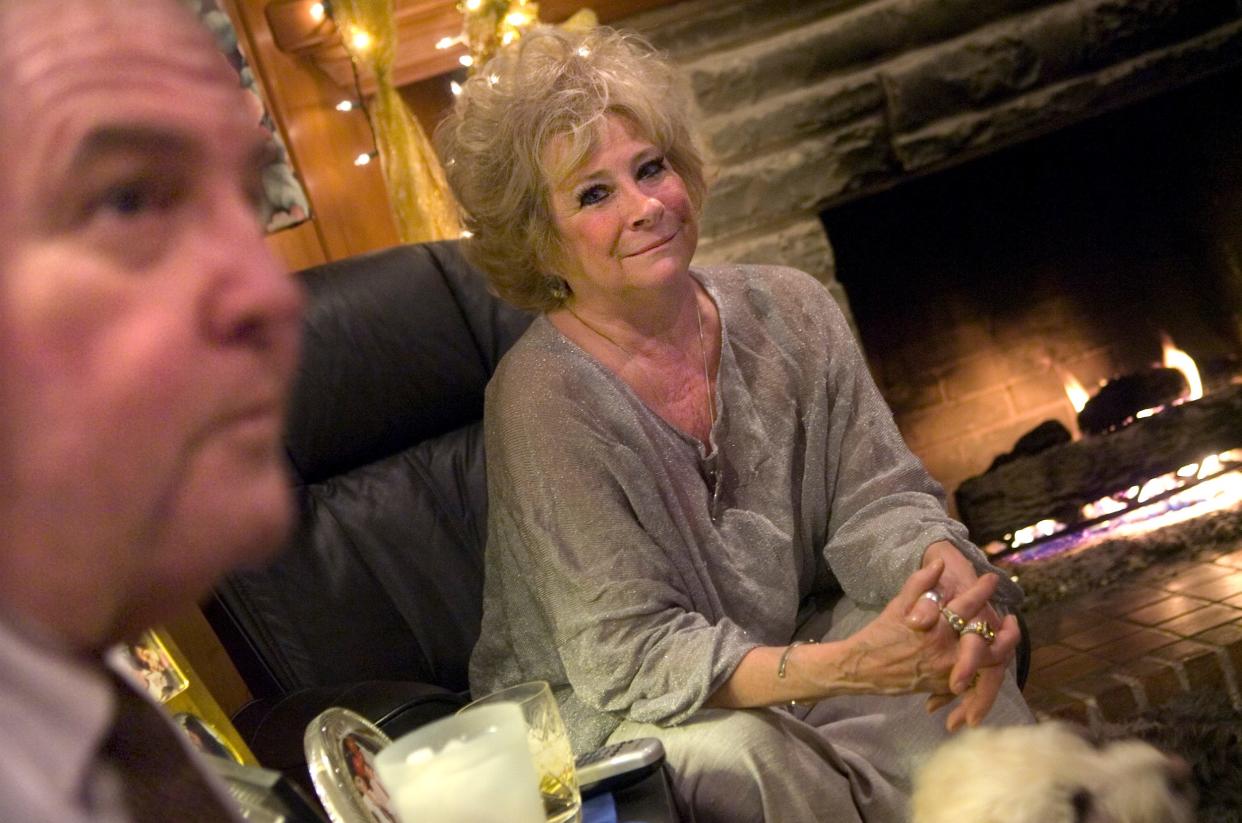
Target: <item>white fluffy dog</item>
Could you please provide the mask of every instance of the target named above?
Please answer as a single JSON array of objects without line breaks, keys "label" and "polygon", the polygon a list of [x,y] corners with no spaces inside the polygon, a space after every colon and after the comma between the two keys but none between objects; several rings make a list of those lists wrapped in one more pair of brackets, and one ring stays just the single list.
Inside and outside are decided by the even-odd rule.
[{"label": "white fluffy dog", "polygon": [[1031,726],[974,729],[959,734],[937,750],[916,776],[912,807],[913,823],[1192,823],[1196,816],[1188,766],[1139,740],[1125,740],[1096,746],[1072,728],[1060,723],[1049,722]]}]

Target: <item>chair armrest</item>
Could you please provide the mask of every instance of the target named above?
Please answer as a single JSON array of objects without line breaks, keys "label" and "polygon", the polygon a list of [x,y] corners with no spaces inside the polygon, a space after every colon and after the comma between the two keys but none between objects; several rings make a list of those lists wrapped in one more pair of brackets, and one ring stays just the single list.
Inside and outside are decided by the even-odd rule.
[{"label": "chair armrest", "polygon": [[1020,611],[1014,611],[1018,623],[1020,632],[1020,640],[1015,652],[1016,666],[1016,680],[1019,690],[1024,689],[1030,672],[1031,664],[1032,646],[1030,634],[1026,621]]},{"label": "chair armrest", "polygon": [[637,783],[614,792],[613,797],[616,807],[618,823],[678,823],[679,817],[674,800],[667,764],[662,764],[661,768]]},{"label": "chair armrest", "polygon": [[235,727],[264,767],[281,771],[307,788],[311,788],[304,752],[304,734],[309,723],[320,713],[329,707],[342,707],[352,710],[376,725],[393,740],[420,726],[453,713],[467,702],[466,696],[431,684],[412,681],[370,681],[360,683],[303,689],[278,698],[255,700],[242,707],[233,717]]}]

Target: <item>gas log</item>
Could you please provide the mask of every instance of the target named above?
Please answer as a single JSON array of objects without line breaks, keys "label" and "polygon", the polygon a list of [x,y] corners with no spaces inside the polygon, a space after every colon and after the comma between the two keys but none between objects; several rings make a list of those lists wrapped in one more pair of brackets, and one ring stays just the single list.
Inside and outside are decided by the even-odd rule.
[{"label": "gas log", "polygon": [[1032,456],[1021,457],[995,469],[962,482],[955,494],[959,515],[977,543],[986,543],[1047,518],[1071,524],[1079,520],[1082,505],[1219,453],[1242,446],[1242,385],[1231,385],[1196,401],[1169,408],[1159,414],[1136,421],[1118,431],[1054,447]]},{"label": "gas log", "polygon": [[1143,410],[1169,405],[1187,392],[1188,386],[1185,376],[1177,369],[1156,367],[1143,372],[1127,375],[1110,381],[1097,392],[1085,405],[1077,417],[1079,428],[1084,435],[1101,434],[1121,427]]}]

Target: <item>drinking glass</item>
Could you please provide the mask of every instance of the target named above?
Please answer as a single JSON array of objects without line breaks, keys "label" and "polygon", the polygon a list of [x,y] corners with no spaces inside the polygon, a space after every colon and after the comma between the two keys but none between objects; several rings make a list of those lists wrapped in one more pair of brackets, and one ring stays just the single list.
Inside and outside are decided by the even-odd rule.
[{"label": "drinking glass", "polygon": [[529,748],[538,774],[538,785],[548,823],[567,823],[581,820],[581,798],[574,765],[574,755],[556,702],[546,681],[534,681],[513,686],[485,696],[469,704],[459,711],[459,716],[465,716],[482,709],[507,703],[518,704],[526,721]]},{"label": "drinking glass", "polygon": [[538,788],[538,779],[528,745],[525,720],[519,707],[502,703],[435,721],[400,738],[379,752],[374,761],[381,782],[389,791],[393,809],[403,823],[489,823],[543,823],[545,815]]}]

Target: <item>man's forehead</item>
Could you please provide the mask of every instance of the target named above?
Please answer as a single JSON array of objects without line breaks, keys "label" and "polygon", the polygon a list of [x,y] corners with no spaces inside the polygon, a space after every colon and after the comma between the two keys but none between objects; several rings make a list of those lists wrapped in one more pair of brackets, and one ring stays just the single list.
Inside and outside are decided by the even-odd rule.
[{"label": "man's forehead", "polygon": [[173,0],[63,0],[47,5],[49,14],[33,13],[33,0],[0,0],[0,29],[0,114],[23,122],[3,128],[15,140],[20,139],[28,161],[54,162],[52,155],[78,154],[79,144],[98,132],[108,135],[121,130],[178,130],[210,140],[214,131],[246,132],[255,121],[246,109],[237,76],[198,22]]},{"label": "man's forehead", "polygon": [[57,0],[53,4],[40,0],[0,0],[0,82],[18,95],[36,96],[42,87],[50,95],[64,91],[55,84],[69,83],[86,73],[104,83],[163,71],[208,82],[237,84],[236,77],[202,25],[176,0]]},{"label": "man's forehead", "polygon": [[156,50],[178,51],[195,41],[210,42],[210,36],[181,0],[15,0],[0,0],[0,28],[4,35],[0,48],[5,55],[22,55],[24,51],[47,42],[71,43],[114,40],[119,36],[130,43],[147,42]]}]

